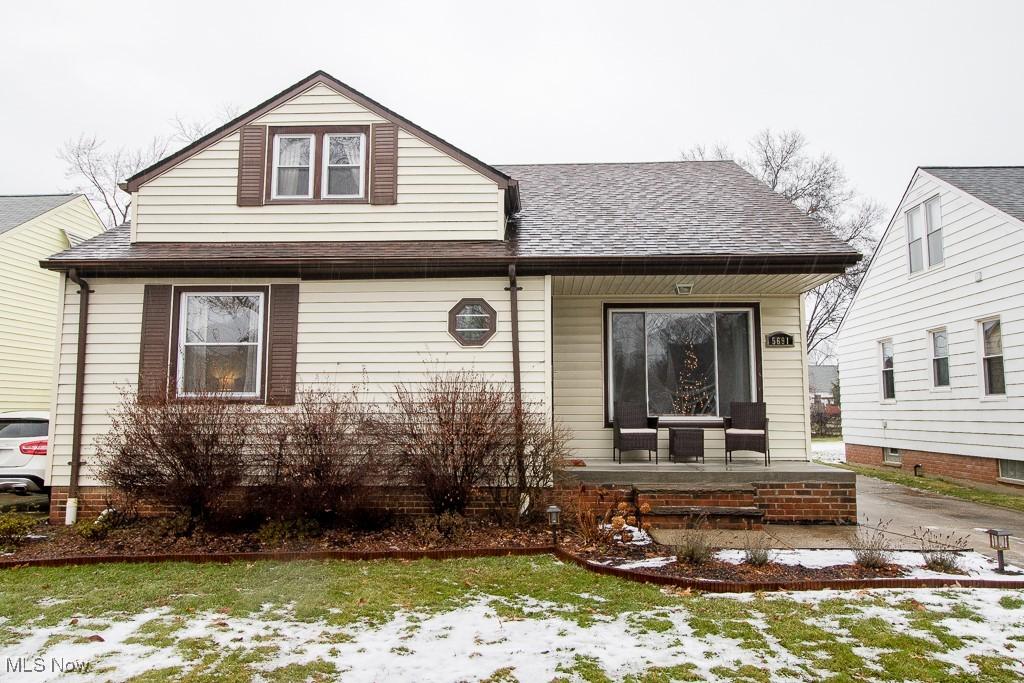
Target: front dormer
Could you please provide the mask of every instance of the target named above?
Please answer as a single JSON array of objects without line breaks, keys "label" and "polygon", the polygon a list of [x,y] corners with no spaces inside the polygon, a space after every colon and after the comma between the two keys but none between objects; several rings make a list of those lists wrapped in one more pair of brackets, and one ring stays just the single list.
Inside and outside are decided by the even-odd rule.
[{"label": "front dormer", "polygon": [[326,74],[319,71],[192,144],[129,179],[123,186],[133,197],[132,242],[280,242],[305,241],[504,240],[507,217],[518,210],[518,189],[515,181]]}]

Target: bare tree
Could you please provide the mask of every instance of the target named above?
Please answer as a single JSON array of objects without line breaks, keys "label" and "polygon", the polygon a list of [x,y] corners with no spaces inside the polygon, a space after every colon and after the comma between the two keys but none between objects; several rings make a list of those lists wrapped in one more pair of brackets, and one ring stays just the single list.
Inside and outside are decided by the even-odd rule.
[{"label": "bare tree", "polygon": [[[860,196],[850,185],[838,161],[828,153],[812,154],[802,133],[796,130],[776,132],[766,128],[751,139],[747,155],[735,159],[738,164],[766,184],[769,188],[785,197],[839,238],[865,255],[865,259],[842,275],[808,293],[806,338],[809,352],[820,360],[831,356],[831,344],[841,320],[864,273],[877,241],[877,228],[883,217],[884,209],[874,201]],[[722,142],[711,146],[695,145],[682,152],[682,158],[688,160],[712,160],[733,158],[731,151]]]},{"label": "bare tree", "polygon": [[94,135],[81,134],[78,138],[66,140],[59,149],[57,155],[66,165],[65,177],[76,181],[75,190],[82,192],[93,202],[108,228],[120,225],[129,220],[131,207],[131,196],[121,190],[118,184],[165,156],[169,149],[188,145],[212,130],[223,115],[225,121],[235,117],[232,107],[224,107],[216,118],[204,120],[187,120],[177,115],[171,122],[173,134],[151,138],[149,143],[141,147],[122,146],[115,148],[108,147],[105,141]]}]

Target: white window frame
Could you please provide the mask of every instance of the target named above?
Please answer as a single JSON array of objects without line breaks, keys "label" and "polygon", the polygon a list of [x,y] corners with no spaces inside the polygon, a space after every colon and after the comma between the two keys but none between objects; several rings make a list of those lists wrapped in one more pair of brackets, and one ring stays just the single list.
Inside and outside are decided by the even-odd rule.
[{"label": "white window frame", "polygon": [[[940,195],[935,195],[922,202],[924,217],[925,228],[923,245],[924,251],[923,269],[929,269],[940,266],[944,264],[944,232],[943,228],[941,200]],[[938,238],[940,242],[940,260],[932,263],[930,243],[932,234],[938,232]],[[929,209],[930,204],[938,207],[939,223],[936,228],[932,224]]]},{"label": "white window frame", "polygon": [[1019,462],[1021,461],[1004,458],[1000,458],[997,465],[998,469],[998,480],[1010,482],[1017,484],[1024,484],[1024,479],[1005,475],[1003,473],[1003,462]]},{"label": "white window frame", "polygon": [[[367,148],[366,134],[359,132],[351,132],[347,133],[324,133],[321,152],[322,156],[321,181],[321,199],[361,199],[365,197],[365,185],[366,171],[365,164]],[[329,148],[330,144],[330,139],[336,137],[356,137],[360,139],[359,158],[358,164],[330,164]],[[339,195],[341,194],[329,194],[329,171],[331,167],[338,168],[350,168],[355,167],[359,169],[359,190],[358,194]]]},{"label": "white window frame", "polygon": [[[927,335],[929,348],[931,383],[932,389],[939,391],[950,390],[952,378],[950,372],[949,334],[947,327],[938,327],[929,330]],[[946,357],[947,377],[948,383],[944,385],[937,384],[935,369],[935,361],[944,357],[935,355],[935,335],[939,333],[945,334],[946,338]]]},{"label": "white window frame", "polygon": [[[300,199],[312,199],[316,161],[315,155],[316,149],[315,140],[316,136],[312,133],[278,133],[274,135],[272,157],[271,199],[293,200]],[[280,139],[307,139],[309,147],[309,166],[307,194],[303,195],[279,195],[278,191],[279,145]],[[285,168],[305,168],[301,166],[288,166]]]},{"label": "white window frame", "polygon": [[184,391],[185,346],[252,346],[254,342],[187,342],[187,325],[188,299],[194,297],[212,297],[259,296],[259,315],[257,340],[255,344],[257,349],[256,366],[255,392],[226,392],[217,395],[229,398],[258,398],[262,396],[263,340],[265,324],[265,292],[258,290],[222,291],[211,290],[209,291],[188,291],[180,294],[178,330],[176,393],[177,397],[197,397],[198,393]]},{"label": "white window frame", "polygon": [[902,454],[899,448],[891,447],[883,447],[882,452],[883,456],[882,460],[885,465],[902,467]]},{"label": "white window frame", "polygon": [[[878,379],[879,383],[879,394],[881,403],[895,403],[896,399],[895,380],[895,357],[896,357],[894,340],[891,336],[877,340],[877,354],[879,365]],[[885,374],[886,370],[884,364],[884,343],[888,343],[892,346],[893,364],[893,369],[891,370],[893,378],[893,397],[886,397],[885,392]]]},{"label": "white window frame", "polygon": [[[923,217],[920,225],[922,233],[916,240],[912,239],[911,228],[911,215],[915,212],[925,212],[924,204],[920,203],[905,211],[906,241],[906,254],[908,269],[908,273],[913,276],[923,272],[927,269],[926,239],[927,227],[926,221]],[[913,248],[913,243],[918,240],[922,251],[921,256],[921,267],[915,271],[913,268],[913,260],[912,256]]]},{"label": "white window frame", "polygon": [[[664,313],[711,313],[746,312],[749,317],[749,335],[751,401],[757,401],[757,348],[755,344],[759,343],[755,329],[755,312],[753,308],[745,307],[728,307],[700,308],[674,307],[670,308],[654,307],[647,308],[642,307],[610,307],[606,313],[604,339],[607,368],[606,405],[609,420],[614,420],[614,388],[612,326],[612,318],[615,313]],[[667,422],[697,422],[722,419],[720,415],[661,415],[661,419]],[[650,416],[647,367],[646,326],[645,322],[644,357],[644,386],[645,406]],[[717,330],[713,336],[715,359],[715,371],[716,405],[720,413],[722,408],[720,404],[717,355]]]},{"label": "white window frame", "polygon": [[[995,315],[979,319],[977,321],[979,364],[979,373],[981,396],[983,400],[994,401],[1006,400],[1007,396],[1005,389],[1006,383],[1005,358],[1005,350],[1002,338],[1001,316]],[[1003,378],[1004,392],[996,394],[988,392],[986,365],[985,361],[989,358],[997,358],[1003,358]],[[990,322],[999,322],[1000,328],[1001,353],[997,355],[987,356],[985,350],[984,325]]]}]

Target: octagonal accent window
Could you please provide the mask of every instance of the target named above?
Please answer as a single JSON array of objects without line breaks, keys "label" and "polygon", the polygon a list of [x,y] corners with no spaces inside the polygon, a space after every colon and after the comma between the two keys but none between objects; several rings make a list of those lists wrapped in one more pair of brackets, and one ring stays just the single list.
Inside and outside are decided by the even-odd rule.
[{"label": "octagonal accent window", "polygon": [[478,298],[466,298],[461,300],[449,311],[448,322],[449,333],[463,346],[482,346],[493,336],[496,330],[496,311],[485,300]]}]

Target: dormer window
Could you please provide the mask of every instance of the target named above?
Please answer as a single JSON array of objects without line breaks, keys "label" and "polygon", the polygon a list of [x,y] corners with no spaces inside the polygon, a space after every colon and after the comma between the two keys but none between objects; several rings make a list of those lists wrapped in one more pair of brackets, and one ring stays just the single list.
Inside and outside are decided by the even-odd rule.
[{"label": "dormer window", "polygon": [[312,169],[314,158],[313,150],[314,134],[288,134],[275,136],[273,154],[274,159],[272,185],[273,189],[272,198],[276,199],[313,198],[313,176]]},{"label": "dormer window", "polygon": [[363,196],[365,179],[363,166],[365,157],[365,134],[325,134],[324,139],[323,157],[325,161],[323,173],[324,198],[358,198]]},{"label": "dormer window", "polygon": [[269,150],[266,173],[266,203],[367,203],[369,126],[290,126],[269,128]]}]

